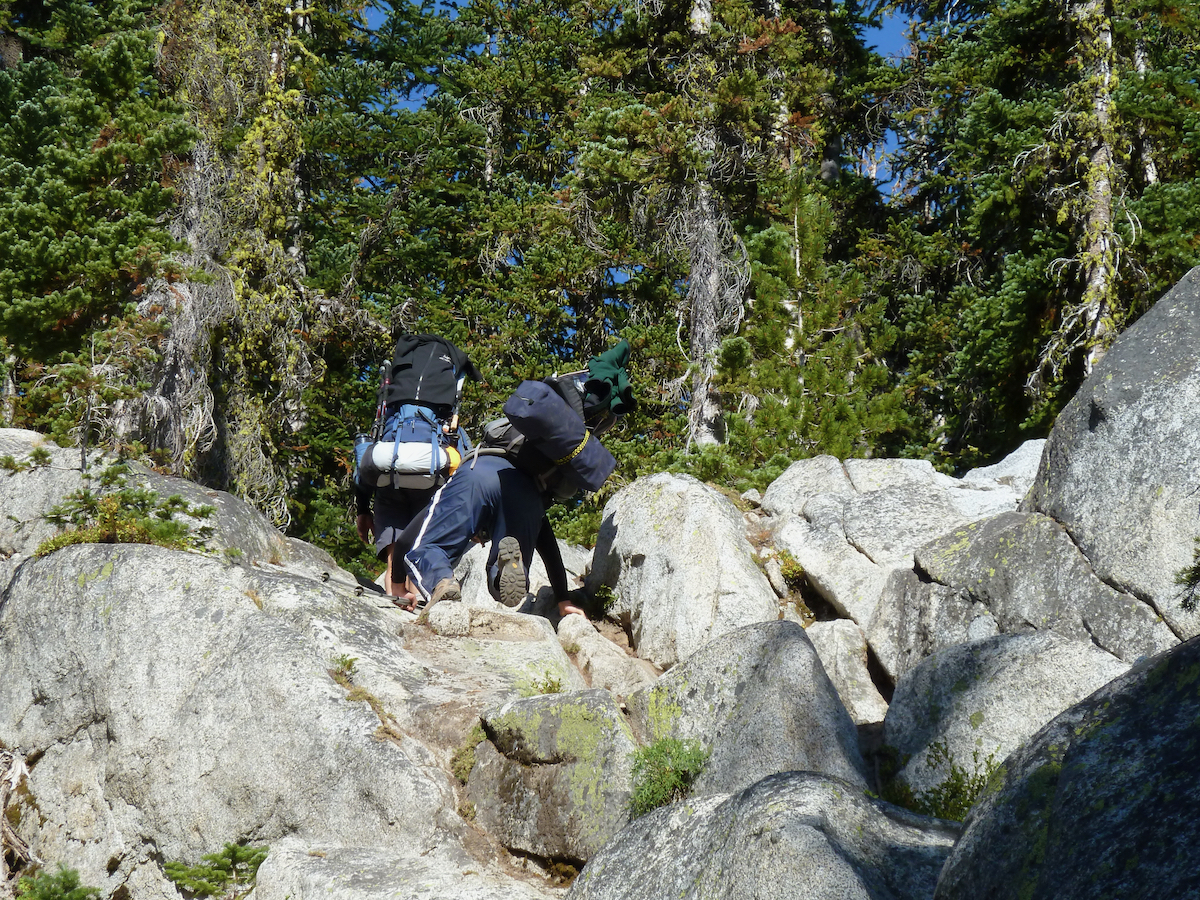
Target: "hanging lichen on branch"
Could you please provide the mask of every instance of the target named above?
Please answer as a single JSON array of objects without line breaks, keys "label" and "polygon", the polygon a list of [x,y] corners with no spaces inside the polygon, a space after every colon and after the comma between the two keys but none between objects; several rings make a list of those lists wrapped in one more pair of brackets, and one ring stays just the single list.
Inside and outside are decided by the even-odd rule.
[{"label": "hanging lichen on branch", "polygon": [[166,448],[177,472],[238,493],[283,525],[288,520],[289,466],[281,457],[282,447],[306,423],[303,390],[324,374],[318,344],[360,319],[342,303],[323,303],[304,286],[299,227],[301,196],[298,168],[304,152],[300,123],[306,114],[300,69],[315,64],[296,36],[299,12],[276,0],[250,4],[211,0],[196,6],[172,5],[166,22],[162,66],[189,104],[189,115],[203,133],[189,169],[179,177],[180,211],[173,228],[191,247],[185,261],[201,275],[185,285],[161,286],[154,299],[170,334],[168,351],[152,378],[155,387],[131,413],[157,445]]}]

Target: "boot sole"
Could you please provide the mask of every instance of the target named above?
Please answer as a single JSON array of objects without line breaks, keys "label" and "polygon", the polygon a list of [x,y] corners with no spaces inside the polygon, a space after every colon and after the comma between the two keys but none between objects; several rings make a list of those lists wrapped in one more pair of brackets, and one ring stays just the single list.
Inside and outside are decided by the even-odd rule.
[{"label": "boot sole", "polygon": [[499,570],[498,585],[501,602],[507,607],[513,608],[519,606],[527,597],[526,576],[519,543],[515,537],[507,536],[499,542],[498,555]]}]

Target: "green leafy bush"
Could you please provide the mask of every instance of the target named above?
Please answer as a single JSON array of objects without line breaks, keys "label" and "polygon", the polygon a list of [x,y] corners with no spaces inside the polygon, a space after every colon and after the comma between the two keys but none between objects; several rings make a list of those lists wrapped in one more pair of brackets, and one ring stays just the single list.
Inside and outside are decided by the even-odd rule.
[{"label": "green leafy bush", "polygon": [[703,770],[711,752],[697,741],[663,738],[633,753],[633,790],[630,802],[630,811],[633,818],[639,817],[657,808],[687,798],[694,782]]},{"label": "green leafy bush", "polygon": [[63,547],[83,543],[136,543],[153,544],[174,549],[201,549],[212,532],[211,526],[202,526],[194,531],[189,523],[175,519],[176,514],[199,519],[207,519],[215,509],[210,506],[193,506],[177,494],[163,499],[155,491],[127,484],[128,466],[115,463],[102,472],[98,491],[87,486],[73,493],[45,514],[44,519],[65,530],[44,542],[37,548],[36,555],[43,556]]},{"label": "green leafy bush", "polygon": [[33,876],[20,878],[17,885],[16,896],[19,900],[93,900],[100,897],[101,892],[98,888],[81,886],[78,871],[60,866],[56,872],[42,871]]},{"label": "green leafy bush", "polygon": [[267,856],[269,848],[265,846],[255,847],[228,843],[221,851],[203,856],[201,864],[191,866],[175,861],[168,861],[164,867],[165,874],[186,894],[192,897],[219,897],[223,900],[235,900],[248,894],[254,887],[258,869]]}]

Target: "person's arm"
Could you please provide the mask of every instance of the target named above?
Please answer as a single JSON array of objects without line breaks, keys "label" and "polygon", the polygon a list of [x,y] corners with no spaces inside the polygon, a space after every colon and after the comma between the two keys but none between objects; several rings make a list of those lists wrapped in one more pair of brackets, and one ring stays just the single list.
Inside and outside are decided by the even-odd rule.
[{"label": "person's arm", "polygon": [[374,530],[374,524],[372,512],[372,500],[373,492],[364,489],[352,482],[352,488],[356,511],[356,530],[361,540],[369,543],[373,536]]},{"label": "person's arm", "polygon": [[570,601],[566,570],[562,560],[561,553],[551,525],[547,517],[543,517],[536,543],[536,549],[543,561],[549,581],[557,603],[560,616],[575,614],[586,615],[583,609]]},{"label": "person's arm", "polygon": [[567,575],[558,544],[548,517],[544,516],[536,543],[536,549],[543,561],[550,584],[556,600],[561,603],[567,599],[568,590]]}]

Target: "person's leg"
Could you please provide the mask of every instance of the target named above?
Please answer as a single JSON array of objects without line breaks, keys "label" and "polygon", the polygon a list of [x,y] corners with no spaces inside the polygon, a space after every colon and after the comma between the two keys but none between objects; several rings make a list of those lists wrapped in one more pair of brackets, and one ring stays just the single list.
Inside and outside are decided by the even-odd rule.
[{"label": "person's leg", "polygon": [[428,602],[440,583],[447,579],[453,579],[453,570],[474,538],[486,540],[492,532],[501,497],[501,484],[499,473],[512,465],[500,457],[480,457],[471,464],[464,464],[446,484],[437,491],[423,514],[414,519],[398,540],[404,571],[419,595]]},{"label": "person's leg", "polygon": [[378,488],[375,499],[374,526],[377,557],[385,562],[384,585],[385,593],[397,598],[403,594],[404,575],[399,565],[400,555],[395,552],[396,545],[405,528],[422,512],[434,494],[434,490]]},{"label": "person's leg", "polygon": [[528,590],[528,571],[545,512],[544,501],[531,478],[510,465],[496,474],[500,490],[487,566],[489,588],[495,598],[509,606],[518,606],[524,600]]}]

